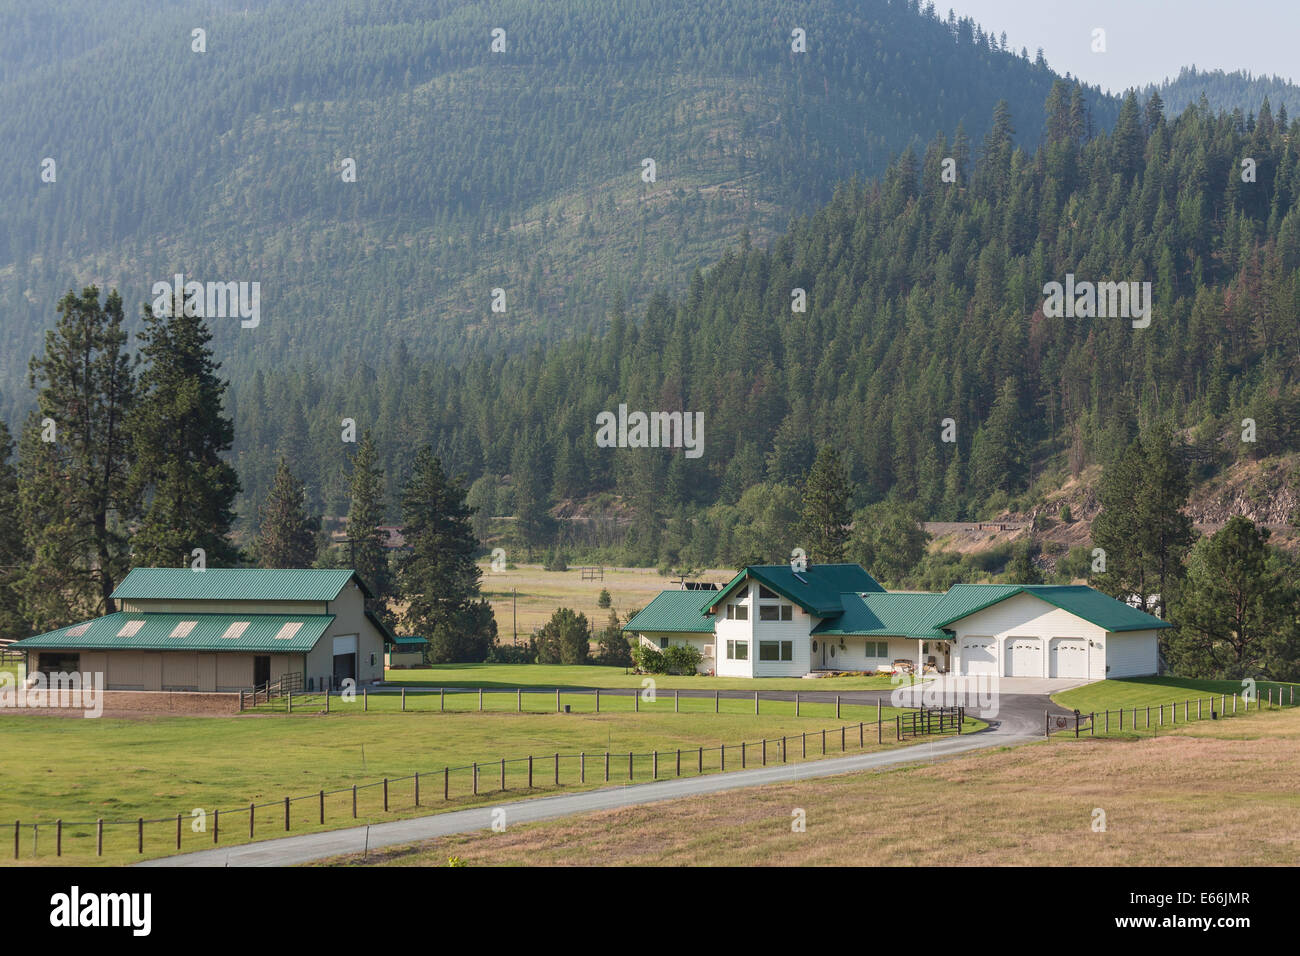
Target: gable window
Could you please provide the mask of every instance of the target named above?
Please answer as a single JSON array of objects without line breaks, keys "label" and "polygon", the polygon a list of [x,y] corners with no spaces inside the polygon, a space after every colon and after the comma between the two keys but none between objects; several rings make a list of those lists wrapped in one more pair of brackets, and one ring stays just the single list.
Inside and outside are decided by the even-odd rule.
[{"label": "gable window", "polygon": [[759,594],[760,599],[774,600],[779,599],[779,595],[764,586],[760,585]]},{"label": "gable window", "polygon": [[727,660],[749,660],[749,642],[741,640],[727,640]]},{"label": "gable window", "polygon": [[759,661],[793,661],[793,641],[760,641],[759,656]]},{"label": "gable window", "polygon": [[760,621],[788,621],[792,620],[792,605],[760,605]]}]

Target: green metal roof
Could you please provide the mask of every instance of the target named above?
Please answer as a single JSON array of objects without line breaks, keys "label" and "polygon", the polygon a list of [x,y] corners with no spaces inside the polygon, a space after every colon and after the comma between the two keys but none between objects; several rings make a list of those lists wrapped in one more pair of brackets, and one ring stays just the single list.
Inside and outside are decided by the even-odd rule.
[{"label": "green metal roof", "polygon": [[899,593],[852,593],[840,595],[844,612],[837,618],[822,621],[814,630],[813,634],[848,635],[874,635],[908,637],[923,639],[948,639],[946,635],[931,624],[935,610],[946,595],[938,593]]},{"label": "green metal roof", "polygon": [[299,653],[311,650],[334,619],[334,615],[231,614],[131,612],[119,612],[15,642],[11,647],[22,650],[68,649],[83,650],[159,650]]},{"label": "green metal roof", "polygon": [[114,599],[129,600],[322,601],[334,600],[350,580],[355,579],[366,595],[371,593],[359,576],[350,569],[294,569],[214,568],[198,571],[187,568],[134,568],[112,593]]},{"label": "green metal roof", "polygon": [[997,585],[957,584],[950,589],[934,613],[933,627],[940,628],[1020,593],[1026,593],[1071,613],[1107,631],[1116,632],[1171,627],[1170,623],[1134,608],[1086,585]]},{"label": "green metal roof", "polygon": [[796,572],[788,564],[778,565],[758,565],[745,567],[720,592],[705,592],[713,597],[704,609],[709,610],[724,602],[743,581],[751,578],[798,605],[808,613],[824,618],[837,616],[843,612],[840,595],[846,592],[874,592],[883,593],[885,589],[858,564],[836,564],[810,565],[805,571]]},{"label": "green metal roof", "polygon": [[703,609],[718,592],[713,591],[691,590],[663,591],[624,626],[623,631],[642,632],[714,633],[714,619],[703,615]]},{"label": "green metal roof", "polygon": [[411,646],[423,646],[429,644],[428,639],[420,636],[410,635],[395,635],[387,642],[394,645]]}]

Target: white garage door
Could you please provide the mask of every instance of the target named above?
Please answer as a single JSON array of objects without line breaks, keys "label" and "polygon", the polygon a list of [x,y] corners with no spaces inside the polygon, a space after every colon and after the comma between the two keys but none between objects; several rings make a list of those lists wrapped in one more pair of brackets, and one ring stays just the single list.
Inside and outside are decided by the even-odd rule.
[{"label": "white garage door", "polygon": [[1006,671],[1004,676],[1013,677],[1043,677],[1042,658],[1042,642],[1037,638],[1012,637],[1006,639],[1005,646]]},{"label": "white garage door", "polygon": [[1053,678],[1087,678],[1087,643],[1084,639],[1064,638],[1055,638],[1051,643],[1049,676]]},{"label": "white garage door", "polygon": [[960,653],[961,657],[961,674],[966,675],[996,675],[996,655],[995,642],[993,638],[972,637],[963,639],[961,643]]}]

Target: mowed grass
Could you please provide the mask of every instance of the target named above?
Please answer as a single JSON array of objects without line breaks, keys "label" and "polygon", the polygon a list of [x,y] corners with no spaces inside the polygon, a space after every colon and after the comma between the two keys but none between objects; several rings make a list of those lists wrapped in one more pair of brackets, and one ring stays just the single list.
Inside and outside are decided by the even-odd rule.
[{"label": "mowed grass", "polygon": [[[1300,830],[1293,824],[1300,807],[1300,709],[1265,712],[1234,721],[1185,725],[1167,736],[1134,740],[1049,741],[980,752],[943,762],[762,787],[508,828],[504,833],[485,831],[369,853],[368,864],[443,866],[454,855],[468,865],[766,865],[1080,866],[1293,865],[1300,856]],[[803,811],[807,832],[792,832],[793,813]],[[356,856],[326,861],[334,865],[362,865]]]},{"label": "mowed grass", "polygon": [[[522,688],[641,688],[648,676],[629,673],[622,668],[593,665],[573,665],[445,664],[438,667],[386,670],[386,680],[391,683],[432,688],[447,687],[492,688],[511,690]],[[773,691],[835,692],[854,690],[887,690],[897,684],[888,673],[867,676],[849,676],[814,679],[794,678],[724,678],[695,675],[678,676],[650,675],[659,690],[686,689],[711,691],[717,689]]]},{"label": "mowed grass", "polygon": [[[259,840],[285,835],[283,799],[305,797],[290,804],[292,834],[522,798],[534,794],[603,786],[603,754],[611,750],[611,782],[627,781],[627,752],[635,753],[634,780],[652,776],[652,751],[660,751],[660,775],[673,773],[676,749],[688,750],[682,772],[695,773],[699,747],[705,748],[705,772],[719,770],[719,744],[728,744],[727,769],[740,767],[740,743],[746,741],[750,767],[762,760],[757,741],[767,738],[769,761],[779,760],[778,739],[787,735],[790,760],[802,757],[801,735],[808,734],[807,759],[821,758],[821,729],[853,724],[846,736],[849,752],[877,749],[875,729],[869,725],[858,748],[857,722],[875,718],[875,708],[845,706],[837,723],[832,704],[804,705],[796,719],[789,704],[765,703],[760,717],[742,701],[724,702],[723,712],[673,712],[673,701],[661,696],[656,704],[641,703],[641,713],[609,712],[602,699],[602,714],[423,712],[397,713],[400,697],[370,698],[370,713],[334,698],[330,714],[248,715],[237,717],[76,718],[41,714],[0,715],[0,766],[4,766],[4,785],[0,792],[0,859],[13,864],[12,821],[41,824],[36,834],[25,824],[20,832],[20,864],[126,863],[138,859],[135,825],[105,827],[105,856],[95,856],[95,820],[147,820],[145,857],[176,853],[176,814],[181,814],[182,851],[212,848],[212,809],[221,808],[220,846],[249,841],[247,804],[273,804],[256,809],[254,835]],[[192,809],[207,811],[207,832],[191,831]],[[326,797],[326,825],[320,826],[318,790],[349,789]],[[64,819],[62,858],[55,858],[55,820]],[[409,777],[389,784],[389,812],[384,812],[381,779]],[[443,800],[443,767],[463,768],[450,773],[450,800]],[[414,772],[421,772],[421,808],[414,807]],[[535,756],[534,790],[527,786],[527,756]],[[506,792],[500,792],[500,759],[508,758]],[[352,785],[374,784],[358,791],[357,817],[352,818]],[[579,783],[578,753],[586,753],[586,785]],[[561,788],[554,785],[554,755],[561,752]],[[839,734],[828,736],[827,756],[839,753]],[[481,764],[477,798],[469,765]],[[895,711],[884,709],[887,732]],[[900,746],[886,733],[883,747]]]},{"label": "mowed grass", "polygon": [[[1222,680],[1204,680],[1170,677],[1148,677],[1101,681],[1052,695],[1052,699],[1062,706],[1086,713],[1137,707],[1157,707],[1177,702],[1181,717],[1183,701],[1190,700],[1193,712],[1198,699],[1204,700],[1207,713],[1211,697],[1217,702],[1225,694],[1228,698],[1228,708],[1231,713],[1231,696],[1243,694],[1244,687],[1240,681]],[[1256,693],[1267,703],[1271,691],[1275,703],[1280,699],[1285,706],[1291,706],[1297,685],[1262,681],[1256,684]]]}]

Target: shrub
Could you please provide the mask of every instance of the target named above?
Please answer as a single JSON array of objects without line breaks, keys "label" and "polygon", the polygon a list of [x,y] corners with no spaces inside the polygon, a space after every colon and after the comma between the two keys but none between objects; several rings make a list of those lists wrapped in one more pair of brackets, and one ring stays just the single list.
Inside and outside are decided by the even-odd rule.
[{"label": "shrub", "polygon": [[599,594],[597,603],[599,608],[606,609],[610,607],[612,602],[611,596],[608,590],[604,588],[602,588]]},{"label": "shrub", "polygon": [[487,663],[508,664],[531,664],[535,662],[535,651],[529,644],[515,645],[496,644],[492,647],[487,659]]},{"label": "shrub", "polygon": [[559,608],[536,636],[537,662],[544,664],[583,664],[588,661],[591,630],[586,616],[566,608]]},{"label": "shrub", "polygon": [[662,656],[666,672],[670,674],[687,675],[695,674],[702,660],[701,652],[695,647],[688,645],[674,645],[664,650]]},{"label": "shrub", "polygon": [[622,632],[617,614],[611,611],[606,627],[600,633],[598,639],[598,662],[602,665],[627,667],[633,663],[632,649],[627,638]]},{"label": "shrub", "polygon": [[545,570],[550,571],[563,572],[568,570],[566,557],[560,549],[556,547],[548,558],[544,566]]},{"label": "shrub", "polygon": [[659,649],[639,642],[631,650],[632,657],[638,671],[645,673],[664,673],[664,655]]}]

